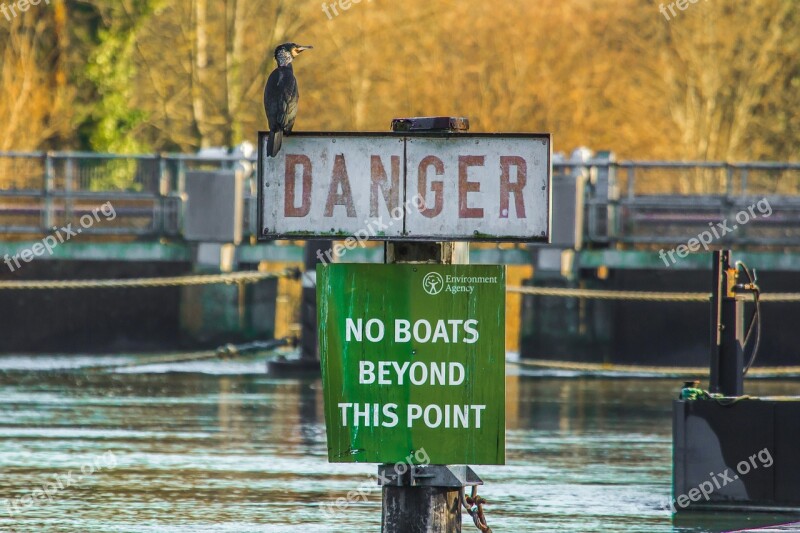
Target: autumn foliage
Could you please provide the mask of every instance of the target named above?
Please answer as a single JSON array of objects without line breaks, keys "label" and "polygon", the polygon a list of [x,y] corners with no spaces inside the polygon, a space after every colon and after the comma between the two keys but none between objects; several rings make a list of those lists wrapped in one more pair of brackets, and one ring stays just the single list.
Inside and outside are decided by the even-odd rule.
[{"label": "autumn foliage", "polygon": [[51,0],[9,21],[0,16],[0,150],[73,149],[124,152],[147,151],[188,151],[255,140],[257,130],[266,128],[261,91],[273,64],[272,51],[278,43],[291,41],[316,47],[299,58],[294,66],[302,93],[296,130],[387,130],[393,117],[427,115],[469,116],[474,132],[550,131],[558,151],[582,145],[615,151],[620,158],[691,160],[795,160],[800,136],[800,12],[796,0],[713,0],[697,2],[668,22],[658,9],[659,2],[637,0],[506,0],[500,3],[470,0],[362,0],[330,18],[317,0]]}]

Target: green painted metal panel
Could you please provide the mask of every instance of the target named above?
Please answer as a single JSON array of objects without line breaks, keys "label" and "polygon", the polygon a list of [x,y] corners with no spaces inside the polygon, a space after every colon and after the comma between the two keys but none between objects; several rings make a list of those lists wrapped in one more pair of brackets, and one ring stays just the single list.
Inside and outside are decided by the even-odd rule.
[{"label": "green painted metal panel", "polygon": [[[34,260],[95,261],[154,261],[187,262],[192,260],[191,245],[180,243],[168,244],[157,242],[66,242],[52,249],[52,254],[44,253]],[[19,255],[24,250],[31,250],[36,243],[41,244],[41,241],[19,241],[17,242],[0,242],[0,257]]]},{"label": "green painted metal panel", "polygon": [[[46,253],[34,260],[85,261],[144,261],[189,262],[193,257],[191,244],[180,242],[166,243],[153,241],[151,242],[68,242],[53,249],[53,254]],[[303,262],[303,245],[285,245],[260,244],[237,246],[237,257],[240,263],[256,263],[262,261]],[[529,252],[524,249],[488,249],[472,248],[470,252],[470,262],[478,264],[530,264]],[[347,251],[347,260],[356,263],[379,263],[383,261],[383,247],[359,248]],[[0,260],[7,255],[12,258],[42,241],[0,241]]]},{"label": "green painted metal panel", "polygon": [[397,264],[393,265],[335,264],[317,266],[318,319],[329,458],[331,462],[395,463],[408,460],[411,453],[424,449],[431,464],[505,464],[505,266]]}]

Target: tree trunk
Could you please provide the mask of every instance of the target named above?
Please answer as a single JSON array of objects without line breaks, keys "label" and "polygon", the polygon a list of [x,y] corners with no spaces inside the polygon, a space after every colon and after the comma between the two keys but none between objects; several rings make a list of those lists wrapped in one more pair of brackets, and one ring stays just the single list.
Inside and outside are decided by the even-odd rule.
[{"label": "tree trunk", "polygon": [[241,142],[243,136],[241,124],[237,117],[242,98],[242,85],[241,68],[244,45],[244,24],[243,15],[244,11],[241,0],[226,0],[226,117],[225,140],[226,146],[231,147]]},{"label": "tree trunk", "polygon": [[207,12],[207,0],[193,0],[193,54],[191,80],[191,94],[193,115],[192,119],[194,133],[202,149],[210,145],[209,141],[204,130],[206,119],[204,97],[204,91],[208,61]]}]

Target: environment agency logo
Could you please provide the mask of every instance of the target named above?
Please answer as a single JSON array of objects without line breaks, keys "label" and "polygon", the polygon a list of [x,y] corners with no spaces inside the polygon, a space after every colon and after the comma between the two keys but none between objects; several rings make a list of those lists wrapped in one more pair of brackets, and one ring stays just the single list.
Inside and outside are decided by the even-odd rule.
[{"label": "environment agency logo", "polygon": [[435,272],[428,272],[423,279],[423,288],[427,294],[431,295],[435,295],[439,294],[442,290],[444,286],[444,279],[439,273]]}]

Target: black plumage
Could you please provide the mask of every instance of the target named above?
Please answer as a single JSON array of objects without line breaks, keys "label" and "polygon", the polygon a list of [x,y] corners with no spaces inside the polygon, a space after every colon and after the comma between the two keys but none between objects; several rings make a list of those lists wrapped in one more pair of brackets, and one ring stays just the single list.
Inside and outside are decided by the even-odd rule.
[{"label": "black plumage", "polygon": [[314,48],[310,46],[301,46],[294,43],[286,43],[277,47],[275,51],[276,69],[270,74],[265,87],[264,104],[270,130],[268,142],[268,153],[269,157],[275,157],[281,148],[283,135],[291,133],[297,113],[299,97],[298,85],[293,70],[292,63],[294,58],[302,52]]}]

